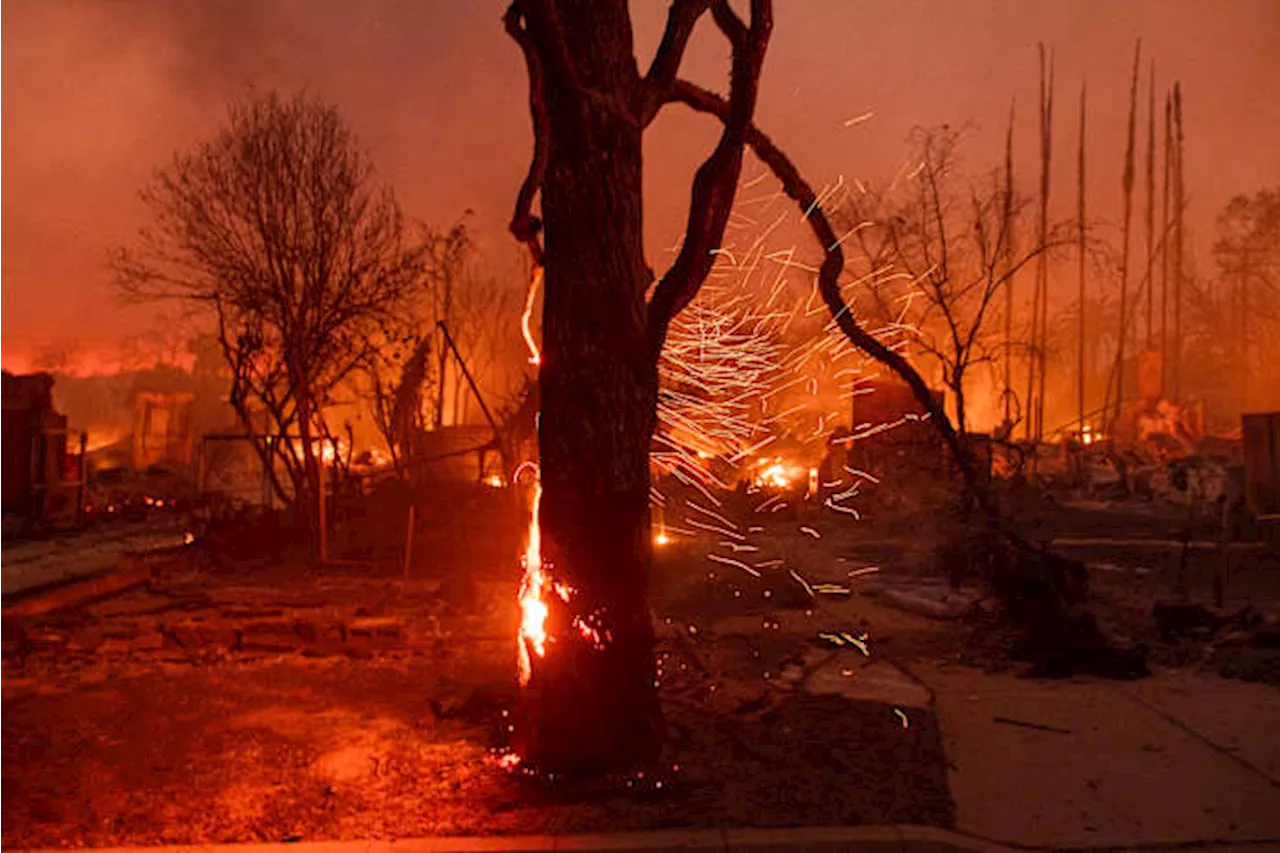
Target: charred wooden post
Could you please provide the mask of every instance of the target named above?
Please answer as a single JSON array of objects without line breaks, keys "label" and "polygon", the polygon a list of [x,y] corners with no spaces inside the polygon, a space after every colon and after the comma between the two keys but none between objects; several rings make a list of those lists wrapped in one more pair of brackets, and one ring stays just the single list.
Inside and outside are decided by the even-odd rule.
[{"label": "charred wooden post", "polygon": [[1085,241],[1086,225],[1086,161],[1085,148],[1086,126],[1086,85],[1082,82],[1079,109],[1079,133],[1077,163],[1077,224],[1078,286],[1077,379],[1078,428],[1083,435],[1085,424],[1085,355],[1086,349],[1085,345],[1086,249]]},{"label": "charred wooden post", "polygon": [[[1053,96],[1054,84],[1054,69],[1052,52],[1049,57],[1047,82],[1044,75],[1044,48],[1041,44],[1041,98],[1040,121],[1041,164],[1040,203],[1038,225],[1038,245],[1042,247],[1048,243],[1048,209],[1051,186]],[[1042,251],[1038,258],[1037,271],[1038,289],[1040,293],[1038,328],[1040,338],[1037,346],[1038,360],[1038,391],[1036,406],[1036,428],[1035,433],[1037,441],[1043,440],[1047,369],[1049,280],[1048,278],[1048,254]]]}]

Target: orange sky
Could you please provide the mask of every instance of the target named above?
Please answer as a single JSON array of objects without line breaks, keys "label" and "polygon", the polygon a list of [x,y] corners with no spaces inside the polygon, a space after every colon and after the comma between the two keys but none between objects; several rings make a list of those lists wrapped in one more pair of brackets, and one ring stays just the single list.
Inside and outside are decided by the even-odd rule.
[{"label": "orange sky", "polygon": [[[442,0],[146,0],[6,0],[3,9],[3,363],[19,370],[26,354],[52,348],[109,353],[119,340],[155,325],[154,311],[120,305],[110,287],[104,259],[110,247],[129,241],[145,217],[136,193],[153,168],[218,126],[227,99],[247,87],[309,87],[344,111],[410,215],[442,224],[473,207],[485,252],[503,269],[515,252],[503,230],[530,146],[523,62],[501,29],[502,2]],[[913,124],[976,124],[966,155],[973,164],[995,163],[1010,98],[1017,97],[1021,119],[1016,140],[1028,190],[1035,156],[1036,41],[1045,40],[1056,49],[1058,82],[1057,199],[1065,216],[1073,206],[1075,97],[1083,74],[1090,80],[1091,212],[1114,219],[1119,206],[1127,80],[1135,35],[1157,64],[1158,86],[1182,79],[1186,101],[1188,187],[1202,268],[1213,214],[1232,195],[1280,183],[1280,50],[1280,4],[1273,0],[1057,0],[792,0],[776,3],[774,39],[765,68],[758,120],[820,185],[839,176],[879,179],[893,172]],[[715,136],[708,122],[675,109],[656,123],[647,148],[647,225],[654,265],[681,227],[689,177]],[[720,88],[727,52],[711,26],[704,26],[686,63],[687,75]],[[635,0],[637,40],[645,62],[659,34],[666,3]],[[849,128],[844,121],[870,110],[874,118]]]}]

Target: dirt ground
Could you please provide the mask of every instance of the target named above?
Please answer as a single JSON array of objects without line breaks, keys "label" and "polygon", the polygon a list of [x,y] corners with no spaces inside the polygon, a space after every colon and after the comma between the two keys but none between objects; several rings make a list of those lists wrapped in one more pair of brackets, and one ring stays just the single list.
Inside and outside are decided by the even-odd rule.
[{"label": "dirt ground", "polygon": [[[661,772],[578,787],[531,781],[500,766],[507,710],[515,700],[514,650],[517,562],[492,559],[494,550],[520,538],[518,528],[487,537],[471,514],[465,544],[449,552],[439,533],[407,584],[394,572],[354,567],[313,572],[287,561],[238,571],[217,562],[164,571],[148,586],[40,620],[6,620],[3,680],[3,845],[20,847],[382,838],[442,834],[589,832],[672,827],[954,823],[945,756],[932,701],[911,674],[917,666],[959,661],[991,669],[1017,669],[981,603],[967,619],[933,620],[887,606],[882,591],[895,585],[949,598],[934,553],[942,524],[926,512],[905,525],[827,515],[774,515],[751,526],[750,545],[716,535],[681,537],[657,552],[653,601],[669,744]],[[1149,619],[1151,603],[1173,589],[1177,561],[1162,552],[1099,550],[1075,554],[1090,563],[1095,612],[1112,635],[1149,643],[1163,664],[1221,669],[1237,650],[1214,649],[1208,640],[1162,644]],[[1063,536],[1174,536],[1181,516],[1175,508],[1026,503],[1024,523],[1045,540]],[[1237,563],[1232,600],[1270,608],[1280,601],[1277,568],[1271,558],[1251,554]],[[1198,591],[1213,573],[1210,557],[1193,555],[1184,584]],[[1278,656],[1270,651],[1233,674],[1264,678]],[[485,571],[465,571],[468,548],[484,554]],[[726,559],[760,565],[758,579]]]},{"label": "dirt ground", "polygon": [[866,621],[795,596],[794,580],[779,571],[744,586],[735,579],[706,577],[705,543],[691,541],[661,554],[656,615],[669,744],[661,773],[573,788],[528,780],[499,766],[505,711],[514,700],[514,577],[426,578],[408,583],[346,571],[309,575],[287,567],[256,570],[251,576],[176,569],[143,588],[25,626],[8,626],[3,687],[3,845],[19,847],[335,839],[452,834],[582,832],[671,827],[904,823],[949,825],[953,818],[939,731],[929,709],[902,709],[803,689],[808,669],[841,653],[850,674],[873,660],[852,649],[837,651],[817,635],[826,629],[868,630]]}]

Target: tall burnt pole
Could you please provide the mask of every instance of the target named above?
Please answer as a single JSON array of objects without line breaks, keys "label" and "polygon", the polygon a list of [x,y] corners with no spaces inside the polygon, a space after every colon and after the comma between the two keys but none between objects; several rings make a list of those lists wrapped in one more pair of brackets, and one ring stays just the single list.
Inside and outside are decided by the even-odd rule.
[{"label": "tall burnt pole", "polygon": [[1141,42],[1137,41],[1135,49],[1130,95],[1130,104],[1125,161],[1122,183],[1124,201],[1123,240],[1120,275],[1118,346],[1115,368],[1116,374],[1116,395],[1112,423],[1118,422],[1121,416],[1124,396],[1124,381],[1125,349],[1128,328],[1128,284],[1130,239],[1132,212],[1132,194],[1134,181],[1135,125]]},{"label": "tall burnt pole", "polygon": [[1086,128],[1086,85],[1082,83],[1079,107],[1079,128],[1077,170],[1077,220],[1078,242],[1078,341],[1077,390],[1078,428],[1082,434],[1085,426],[1085,342],[1086,322],[1085,318],[1086,292],[1086,247],[1085,242],[1086,224],[1086,157],[1085,150]]}]

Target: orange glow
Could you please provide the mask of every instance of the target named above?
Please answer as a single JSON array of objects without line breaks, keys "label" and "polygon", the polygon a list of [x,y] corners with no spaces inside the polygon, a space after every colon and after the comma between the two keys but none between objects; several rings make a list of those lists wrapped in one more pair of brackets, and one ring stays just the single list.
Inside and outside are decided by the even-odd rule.
[{"label": "orange glow", "polygon": [[782,457],[774,457],[772,461],[765,457],[760,460],[761,468],[753,475],[752,483],[756,488],[789,489],[793,483],[808,475],[808,471],[803,468],[783,461]]},{"label": "orange glow", "polygon": [[543,280],[543,269],[541,265],[535,265],[528,292],[524,311],[521,318],[521,331],[526,344],[530,352],[529,363],[538,366],[541,362],[540,352],[531,332],[530,323],[537,292]]}]

